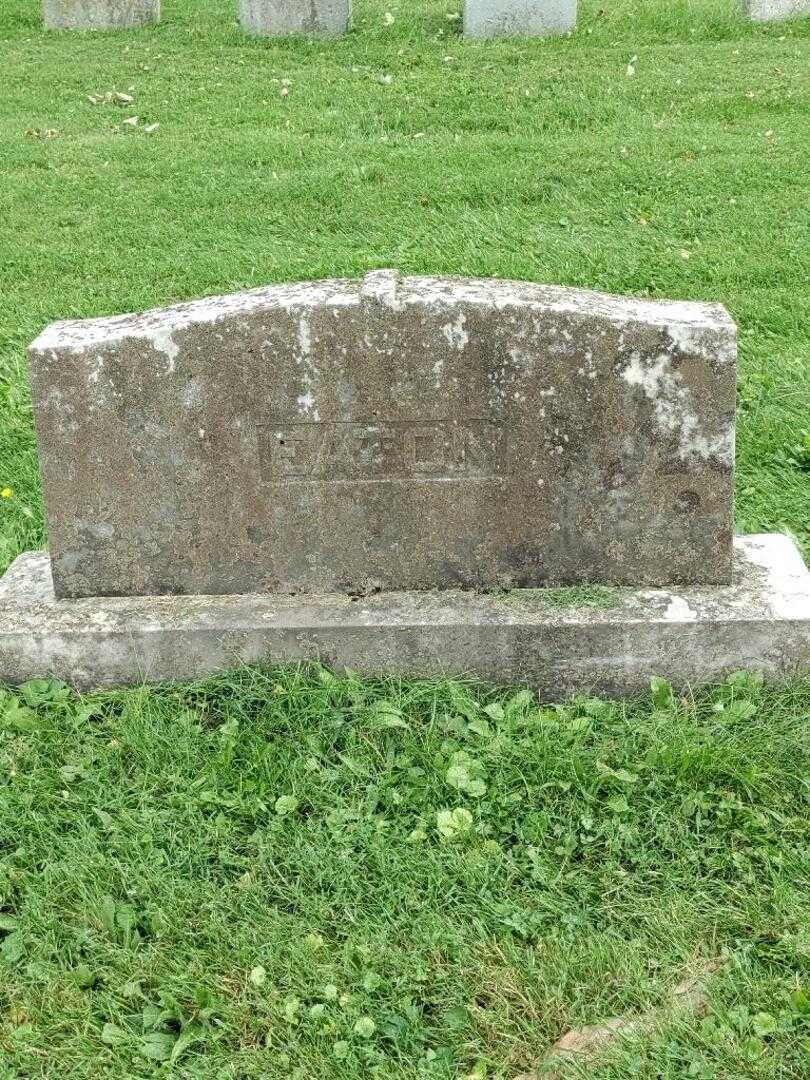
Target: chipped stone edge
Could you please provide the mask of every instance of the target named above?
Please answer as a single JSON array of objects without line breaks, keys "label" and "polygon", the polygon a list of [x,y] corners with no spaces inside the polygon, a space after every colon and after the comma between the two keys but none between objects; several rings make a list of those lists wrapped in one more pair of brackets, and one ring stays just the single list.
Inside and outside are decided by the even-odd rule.
[{"label": "chipped stone edge", "polygon": [[642,690],[654,674],[666,676],[679,686],[702,684],[744,667],[775,679],[810,671],[810,576],[791,538],[777,534],[736,538],[737,576],[733,586],[671,590],[624,590],[616,608],[551,608],[535,596],[518,605],[472,592],[385,593],[356,602],[344,596],[179,596],[54,600],[46,553],[20,555],[0,583],[0,681],[16,684],[32,677],[50,675],[66,679],[80,689],[196,678],[245,663],[278,663],[312,659],[370,674],[390,673],[421,676],[470,674],[493,682],[532,685],[549,700],[575,693],[631,694]]}]

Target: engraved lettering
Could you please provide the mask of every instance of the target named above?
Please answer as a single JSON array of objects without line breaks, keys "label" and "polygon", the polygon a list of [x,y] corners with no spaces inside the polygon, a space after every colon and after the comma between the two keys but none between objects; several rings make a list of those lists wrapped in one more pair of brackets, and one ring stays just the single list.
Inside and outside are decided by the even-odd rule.
[{"label": "engraved lettering", "polygon": [[307,475],[309,468],[309,463],[306,445],[307,432],[293,428],[286,428],[276,432],[274,436],[275,444],[275,452],[285,475],[289,476],[302,475]]},{"label": "engraved lettering", "polygon": [[256,425],[261,478],[265,483],[335,481],[448,480],[483,479],[508,475],[507,432],[504,422],[473,418],[426,421],[340,421],[306,422],[273,420]]}]

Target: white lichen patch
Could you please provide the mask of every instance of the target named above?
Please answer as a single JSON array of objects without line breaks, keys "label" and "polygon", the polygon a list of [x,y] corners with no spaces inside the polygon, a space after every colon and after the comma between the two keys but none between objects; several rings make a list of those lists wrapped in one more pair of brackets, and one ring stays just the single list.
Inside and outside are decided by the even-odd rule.
[{"label": "white lichen patch", "polygon": [[103,353],[97,353],[92,356],[87,375],[87,380],[90,385],[96,386],[104,373],[105,367],[105,361]]},{"label": "white lichen patch", "polygon": [[174,373],[176,359],[179,353],[179,347],[174,340],[172,327],[164,324],[159,324],[149,330],[145,335],[153,348],[166,358],[166,374]]},{"label": "white lichen patch", "polygon": [[511,361],[516,376],[523,379],[531,379],[538,366],[543,363],[543,352],[537,341],[528,336],[524,330],[519,333],[520,344],[516,344],[507,348],[507,354]]},{"label": "white lichen patch", "polygon": [[88,623],[92,625],[95,629],[112,629],[115,625],[115,618],[109,613],[101,610],[91,613],[88,617]]},{"label": "white lichen patch", "polygon": [[[108,350],[100,350],[82,355],[79,362],[84,368],[84,377],[88,394],[84,408],[103,407],[115,400],[122,400],[122,395],[115,385],[115,370],[114,355],[107,355]],[[55,400],[49,391],[40,397],[42,409],[52,406]],[[58,410],[63,422],[69,407],[66,403],[60,403],[57,395]]]},{"label": "white lichen patch", "polygon": [[442,327],[442,333],[450,346],[459,351],[463,350],[469,342],[469,336],[465,329],[466,315],[460,311],[455,321],[446,323]]},{"label": "white lichen patch", "polygon": [[688,321],[674,321],[666,325],[666,331],[674,346],[682,355],[696,357],[720,364],[735,363],[737,358],[736,335],[731,328],[723,327],[719,329],[716,318],[712,320],[705,318],[692,318]]},{"label": "white lichen patch", "polygon": [[[714,360],[734,359],[734,324],[722,305],[619,297],[590,291],[495,279],[401,277],[396,270],[371,271],[362,282],[342,279],[272,285],[229,295],[211,297],[136,314],[52,323],[32,345],[32,352],[44,360],[47,350],[80,352],[106,342],[174,332],[196,325],[215,324],[225,319],[234,320],[264,312],[282,311],[295,313],[327,308],[337,314],[343,309],[357,307],[363,298],[374,299],[399,312],[406,305],[450,312],[450,326],[455,328],[459,305],[486,310],[500,318],[523,311],[531,314],[536,328],[559,315],[602,319],[621,329],[635,323],[659,326],[683,353],[703,355],[708,351]],[[571,328],[560,328],[563,338],[571,335]],[[559,328],[550,325],[552,335]]]},{"label": "white lichen patch", "polygon": [[318,421],[320,418],[318,410],[315,407],[315,399],[312,393],[308,392],[297,396],[297,403],[300,415],[309,417],[314,421]]},{"label": "white lichen patch", "polygon": [[299,318],[298,335],[298,340],[300,352],[300,356],[302,360],[308,360],[311,353],[311,329],[309,320],[304,314]]},{"label": "white lichen patch", "polygon": [[303,313],[299,316],[298,327],[298,354],[294,360],[299,370],[301,392],[297,397],[297,403],[299,414],[315,421],[319,420],[319,414],[315,406],[315,399],[314,390],[317,382],[318,372],[311,358],[312,348],[312,337],[311,326],[308,313]]},{"label": "white lichen patch", "polygon": [[707,433],[703,430],[695,408],[692,392],[679,373],[673,370],[670,355],[663,353],[647,360],[634,350],[620,376],[628,386],[641,389],[652,404],[657,424],[662,434],[674,436],[678,439],[679,457],[685,461],[696,457],[703,460],[712,459],[730,468],[734,460],[734,424],[726,424],[719,430]]},{"label": "white lichen patch", "polygon": [[668,621],[684,622],[697,620],[698,612],[693,609],[684,598],[676,595],[672,595],[663,617]]},{"label": "white lichen patch", "polygon": [[184,407],[189,408],[201,406],[204,398],[203,391],[199,380],[195,379],[191,379],[183,385],[181,392],[181,399]]},{"label": "white lichen patch", "polygon": [[360,296],[362,300],[375,302],[394,311],[402,309],[398,297],[400,283],[402,279],[398,271],[390,269],[382,269],[368,272],[360,285]]},{"label": "white lichen patch", "polygon": [[[77,354],[106,345],[116,345],[130,339],[160,339],[195,326],[214,325],[228,319],[237,327],[239,318],[276,311],[293,312],[329,308],[357,307],[359,300],[359,283],[340,279],[329,279],[323,281],[273,285],[227,295],[211,297],[138,313],[83,320],[62,320],[50,324],[30,346],[31,355],[38,359],[54,358],[66,351]],[[232,328],[227,325],[222,329],[226,332]]]}]

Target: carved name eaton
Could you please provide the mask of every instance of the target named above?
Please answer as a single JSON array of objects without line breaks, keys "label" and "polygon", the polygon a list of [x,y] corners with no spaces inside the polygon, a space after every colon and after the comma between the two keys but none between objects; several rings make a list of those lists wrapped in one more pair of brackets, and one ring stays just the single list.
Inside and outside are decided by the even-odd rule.
[{"label": "carved name eaton", "polygon": [[492,478],[507,475],[507,442],[504,424],[483,419],[420,421],[281,423],[271,421],[258,426],[259,454],[262,479],[268,483],[288,481],[377,481],[401,479],[425,480],[434,479],[455,480]]}]

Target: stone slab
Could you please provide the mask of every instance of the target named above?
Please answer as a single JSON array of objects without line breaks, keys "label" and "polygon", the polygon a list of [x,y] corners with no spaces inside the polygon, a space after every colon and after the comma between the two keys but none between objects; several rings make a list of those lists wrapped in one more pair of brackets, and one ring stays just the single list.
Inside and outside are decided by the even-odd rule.
[{"label": "stone slab", "polygon": [[294,34],[304,34],[312,36],[326,36],[343,34],[348,28],[351,15],[351,0],[239,0],[239,19],[244,30],[251,34],[262,36],[284,36]]},{"label": "stone slab", "polygon": [[482,39],[497,37],[540,37],[563,34],[575,28],[577,13],[577,0],[465,0],[463,16],[463,31],[465,38]]},{"label": "stone slab", "polygon": [[718,679],[742,667],[775,679],[810,670],[810,577],[793,542],[782,534],[737,538],[733,585],[713,588],[617,590],[608,607],[555,607],[537,589],[496,595],[461,591],[388,593],[356,600],[337,594],[306,597],[266,596],[54,599],[46,553],[29,553],[18,558],[0,582],[0,680],[16,685],[32,677],[59,676],[81,689],[194,678],[244,663],[281,663],[316,658],[333,667],[348,666],[368,675],[397,674],[420,677],[471,674],[499,684],[530,684],[549,700],[575,693],[630,694],[644,690],[653,674],[670,678],[679,688]]},{"label": "stone slab", "polygon": [[101,29],[134,28],[158,21],[160,17],[160,0],[43,0],[43,17],[45,26],[56,29]]},{"label": "stone slab", "polygon": [[516,586],[593,582],[612,584],[718,583],[730,578],[737,329],[721,305],[617,298],[591,292],[495,280],[407,278],[382,270],[359,281],[342,280],[275,286],[136,315],[52,324],[30,347],[32,388],[56,592],[59,596],[193,593],[372,592],[379,589]]},{"label": "stone slab", "polygon": [[810,16],[810,0],[744,0],[745,11],[751,20],[758,21],[778,21],[793,17]]}]

